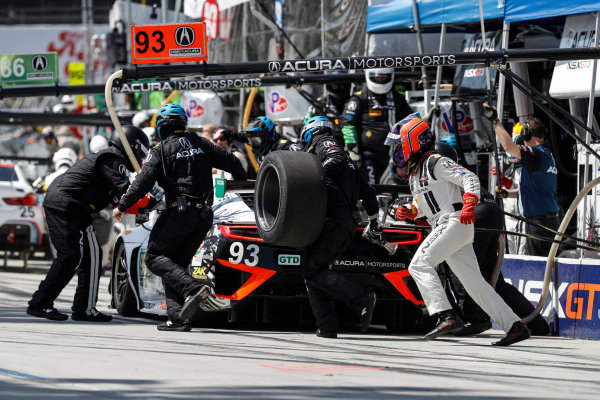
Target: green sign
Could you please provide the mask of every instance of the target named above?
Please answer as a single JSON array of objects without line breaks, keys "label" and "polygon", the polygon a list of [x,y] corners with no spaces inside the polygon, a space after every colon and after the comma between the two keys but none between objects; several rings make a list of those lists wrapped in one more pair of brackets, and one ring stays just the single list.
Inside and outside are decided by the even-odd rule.
[{"label": "green sign", "polygon": [[58,55],[55,51],[51,53],[23,54],[19,55],[4,55],[0,56],[0,84],[29,84],[52,83],[58,82],[59,76]]}]

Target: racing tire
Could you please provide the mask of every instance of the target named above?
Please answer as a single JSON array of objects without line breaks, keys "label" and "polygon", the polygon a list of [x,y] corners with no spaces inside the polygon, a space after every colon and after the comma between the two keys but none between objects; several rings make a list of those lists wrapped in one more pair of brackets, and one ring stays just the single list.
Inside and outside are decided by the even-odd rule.
[{"label": "racing tire", "polygon": [[129,274],[129,270],[126,257],[125,244],[119,243],[115,254],[113,266],[112,289],[112,295],[113,303],[119,315],[126,316],[133,316],[137,314],[137,301],[129,282],[128,278]]},{"label": "racing tire", "polygon": [[263,161],[257,174],[254,197],[255,209],[255,217],[259,234],[266,243],[278,246],[301,247],[311,244],[316,240],[322,228],[326,212],[327,202],[327,191],[325,180],[324,169],[316,156],[310,153],[290,151],[275,151],[268,154]]}]

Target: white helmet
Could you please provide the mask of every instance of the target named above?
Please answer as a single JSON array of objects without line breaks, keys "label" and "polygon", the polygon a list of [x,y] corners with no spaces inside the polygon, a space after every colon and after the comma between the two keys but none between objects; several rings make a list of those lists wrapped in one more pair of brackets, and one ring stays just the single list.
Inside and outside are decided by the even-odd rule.
[{"label": "white helmet", "polygon": [[64,147],[59,149],[54,153],[52,161],[53,161],[55,169],[56,171],[61,165],[66,165],[70,168],[77,160],[77,156],[76,152],[72,149],[67,147]]},{"label": "white helmet", "polygon": [[378,68],[376,69],[371,69],[365,70],[365,74],[367,87],[371,92],[378,94],[384,94],[390,91],[393,85],[394,81],[394,69],[390,68]]},{"label": "white helmet", "polygon": [[141,124],[147,121],[150,119],[147,113],[143,111],[140,111],[133,116],[132,121],[132,125],[137,126],[135,127],[141,128]]},{"label": "white helmet", "polygon": [[155,128],[153,127],[146,127],[142,128],[142,130],[146,135],[147,136],[151,147],[156,143],[156,137]]},{"label": "white helmet", "polygon": [[100,135],[96,135],[91,138],[89,145],[89,148],[91,153],[96,153],[101,150],[108,148],[108,141],[104,136]]}]

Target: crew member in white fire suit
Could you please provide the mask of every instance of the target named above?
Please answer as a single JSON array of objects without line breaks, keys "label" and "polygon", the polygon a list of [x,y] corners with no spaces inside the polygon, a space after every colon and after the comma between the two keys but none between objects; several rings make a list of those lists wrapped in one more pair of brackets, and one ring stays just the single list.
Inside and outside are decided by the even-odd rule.
[{"label": "crew member in white fire suit", "polygon": [[[530,338],[530,331],[526,327],[481,275],[473,248],[475,209],[480,197],[480,185],[477,176],[449,159],[438,154],[434,149],[435,139],[428,125],[419,118],[409,116],[394,125],[386,140],[387,144],[394,145],[394,155],[400,167],[408,168],[409,184],[413,197],[412,203],[398,207],[398,216],[401,220],[425,217],[432,227],[432,231],[419,247],[410,263],[409,272],[417,284],[430,315],[438,317],[438,325],[425,335],[425,339],[432,340],[443,334],[458,331],[463,327],[463,322],[453,310],[434,267],[445,261],[460,280],[469,294],[481,308],[497,322],[508,335],[492,345],[505,346]],[[461,187],[465,193],[461,196]]]}]

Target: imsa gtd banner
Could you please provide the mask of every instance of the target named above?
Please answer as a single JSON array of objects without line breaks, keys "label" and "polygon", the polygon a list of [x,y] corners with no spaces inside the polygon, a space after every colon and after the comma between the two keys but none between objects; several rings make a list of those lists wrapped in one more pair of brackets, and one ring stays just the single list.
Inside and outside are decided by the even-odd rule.
[{"label": "imsa gtd banner", "polygon": [[[547,301],[541,313],[543,317],[553,323],[554,332],[561,336],[588,339],[600,340],[600,260],[592,259],[575,259],[557,258],[556,265],[551,281]],[[546,259],[541,257],[506,255],[503,263],[502,272],[506,280],[518,289],[534,306],[538,304],[542,292]]]},{"label": "imsa gtd banner", "polygon": [[[550,95],[555,98],[566,98],[589,97],[592,79],[592,60],[577,60],[573,61],[557,61],[555,65],[549,91]],[[595,13],[589,14],[572,15],[567,17],[560,44],[560,48],[572,48],[593,47],[595,38],[595,22],[596,18]],[[595,90],[597,96],[600,92],[600,65],[596,74]]]}]

